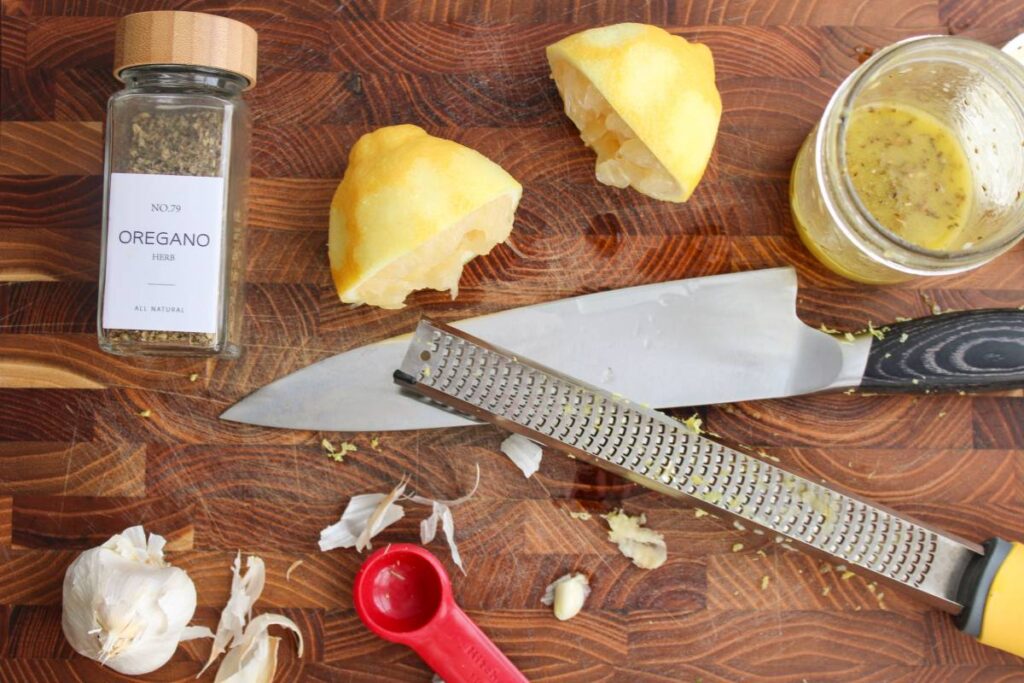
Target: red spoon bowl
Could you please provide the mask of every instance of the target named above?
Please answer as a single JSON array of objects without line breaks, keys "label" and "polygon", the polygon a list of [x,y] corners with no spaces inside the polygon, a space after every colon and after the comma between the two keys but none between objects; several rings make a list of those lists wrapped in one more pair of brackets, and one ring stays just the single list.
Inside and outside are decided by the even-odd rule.
[{"label": "red spoon bowl", "polygon": [[528,681],[497,647],[461,609],[454,601],[449,577],[438,559],[423,547],[411,544],[391,544],[372,553],[363,564],[354,581],[353,598],[357,612],[368,628],[383,639],[411,647],[437,673],[448,683],[494,682],[499,683],[521,683]]}]

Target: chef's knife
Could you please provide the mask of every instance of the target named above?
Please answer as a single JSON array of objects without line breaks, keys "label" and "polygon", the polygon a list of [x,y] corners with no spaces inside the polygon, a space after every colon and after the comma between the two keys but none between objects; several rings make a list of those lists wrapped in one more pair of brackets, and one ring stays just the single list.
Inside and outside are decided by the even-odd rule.
[{"label": "chef's knife", "polygon": [[[866,333],[848,341],[805,325],[796,316],[797,279],[793,268],[777,268],[667,282],[604,292],[510,310],[454,323],[457,328],[510,348],[607,390],[636,397],[657,408],[700,405],[788,396],[852,387],[917,391],[941,389],[986,389],[1024,386],[1024,311],[1005,310],[956,313],[891,324],[878,338]],[[399,363],[408,337],[398,337],[357,348],[310,365],[257,390],[222,414],[223,419],[266,426],[331,431],[380,431],[468,425],[475,422],[416,400],[389,382],[391,369]]]},{"label": "chef's knife", "polygon": [[431,399],[561,451],[647,487],[734,520],[743,530],[750,524],[772,533],[778,542],[790,543],[855,569],[868,578],[909,591],[930,604],[957,615],[957,626],[984,643],[1024,657],[1024,545],[993,538],[982,544],[970,542],[893,511],[700,436],[675,419],[451,328],[424,320],[418,327],[394,381]]}]

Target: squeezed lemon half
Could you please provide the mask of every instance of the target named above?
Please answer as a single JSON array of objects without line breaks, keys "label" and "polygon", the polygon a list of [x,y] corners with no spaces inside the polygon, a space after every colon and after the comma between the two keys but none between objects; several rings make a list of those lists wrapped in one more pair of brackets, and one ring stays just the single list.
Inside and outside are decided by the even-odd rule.
[{"label": "squeezed lemon half", "polygon": [[689,42],[652,25],[626,23],[582,31],[547,47],[547,57],[567,114],[580,131],[583,141],[597,153],[596,176],[601,183],[617,187],[632,187],[643,194],[665,201],[686,202],[703,175],[711,155],[722,110],[721,99],[716,87],[712,53],[706,45]]},{"label": "squeezed lemon half", "polygon": [[362,136],[351,149],[348,167],[331,203],[328,247],[332,276],[340,299],[347,303],[365,303],[385,308],[401,308],[407,295],[418,289],[450,290],[455,299],[463,266],[477,255],[485,254],[509,236],[523,187],[498,165],[476,151],[452,141],[428,135],[424,130],[411,124],[382,128]]}]

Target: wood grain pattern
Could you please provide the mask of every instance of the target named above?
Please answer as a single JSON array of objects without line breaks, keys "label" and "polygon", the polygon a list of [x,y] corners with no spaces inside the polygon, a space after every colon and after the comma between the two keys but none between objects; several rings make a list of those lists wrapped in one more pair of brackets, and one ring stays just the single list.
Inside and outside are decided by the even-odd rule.
[{"label": "wood grain pattern", "polygon": [[0,123],[0,147],[5,152],[0,161],[0,173],[25,175],[42,174],[96,174],[102,171],[102,147],[103,143],[102,124],[96,123],[32,122],[10,121]]},{"label": "wood grain pattern", "polygon": [[12,513],[13,499],[9,496],[0,496],[0,542],[7,546],[11,545]]},{"label": "wood grain pattern", "polygon": [[145,495],[146,469],[146,448],[144,444],[126,444],[103,448],[100,444],[84,442],[71,444],[36,442],[0,442],[0,458],[3,462],[6,476],[0,484],[0,493],[7,494],[23,493],[53,495],[104,496],[141,496]]},{"label": "wood grain pattern", "polygon": [[[409,330],[422,313],[446,321],[615,287],[789,264],[800,274],[798,313],[806,322],[850,331],[947,310],[1024,306],[1024,244],[977,272],[886,288],[866,287],[838,278],[811,258],[795,235],[788,210],[788,176],[794,154],[838,83],[872,50],[920,33],[956,33],[999,45],[1024,29],[1024,6],[1013,0],[654,0],[650,2],[571,0],[350,0],[0,0],[0,680],[30,683],[129,681],[72,653],[60,631],[60,590],[64,572],[77,553],[133,523],[167,535],[170,561],[188,570],[198,589],[197,621],[213,626],[228,594],[230,564],[237,549],[264,557],[269,578],[257,611],[283,611],[300,625],[308,650],[302,661],[283,643],[278,681],[428,682],[430,675],[413,653],[369,634],[352,609],[351,583],[362,559],[351,551],[317,552],[315,540],[353,494],[385,490],[407,472],[417,493],[454,498],[472,485],[474,463],[482,469],[478,494],[454,513],[467,574],[452,573],[456,598],[532,680],[566,682],[897,681],[901,683],[1022,681],[1024,661],[979,645],[956,631],[948,617],[892,590],[883,591],[760,536],[553,453],[528,481],[497,450],[504,435],[490,427],[382,434],[291,432],[220,422],[217,414],[248,391],[330,354]],[[240,360],[124,359],[100,353],[95,340],[104,104],[118,85],[110,74],[116,17],[146,8],[215,11],[251,23],[260,34],[260,84],[250,93],[255,122],[244,355]],[[700,408],[706,426],[732,441],[765,451],[783,463],[971,539],[1024,539],[1024,390],[988,395],[875,396],[862,392]],[[376,126],[409,121],[478,149],[507,168],[526,188],[512,241],[466,267],[458,300],[436,292],[416,293],[402,311],[340,305],[328,276],[325,226],[329,203],[354,140]],[[724,109],[719,140],[705,179],[689,203],[675,206],[601,185],[549,78],[543,46],[581,28],[620,21],[649,21],[712,47]],[[620,506],[644,514],[669,544],[669,562],[652,573],[636,569],[609,544],[600,514]],[[538,601],[547,583],[570,570],[589,573],[594,591],[577,619],[558,623]],[[192,681],[209,648],[201,641],[182,645],[167,666],[144,680]],[[377,538],[378,543],[416,540],[425,509],[410,507],[407,517]],[[323,437],[357,445],[342,464],[323,456]]]}]

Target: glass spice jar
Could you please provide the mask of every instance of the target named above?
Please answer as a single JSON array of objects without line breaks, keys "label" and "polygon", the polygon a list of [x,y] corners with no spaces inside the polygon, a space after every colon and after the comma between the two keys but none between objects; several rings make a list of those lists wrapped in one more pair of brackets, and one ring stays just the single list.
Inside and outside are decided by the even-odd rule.
[{"label": "glass spice jar", "polygon": [[875,53],[840,85],[795,160],[790,183],[791,207],[797,230],[808,249],[827,267],[846,278],[872,284],[894,283],[918,276],[953,274],[982,266],[1024,239],[1024,68],[1007,54],[977,41],[947,36],[924,36],[902,41]]},{"label": "glass spice jar", "polygon": [[103,229],[98,316],[99,347],[119,355],[238,356],[244,274],[244,228],[250,160],[250,116],[242,95],[256,80],[257,38],[253,28],[227,17],[183,11],[156,11],[125,15],[117,27],[114,74],[126,86],[109,99],[106,128]]}]

